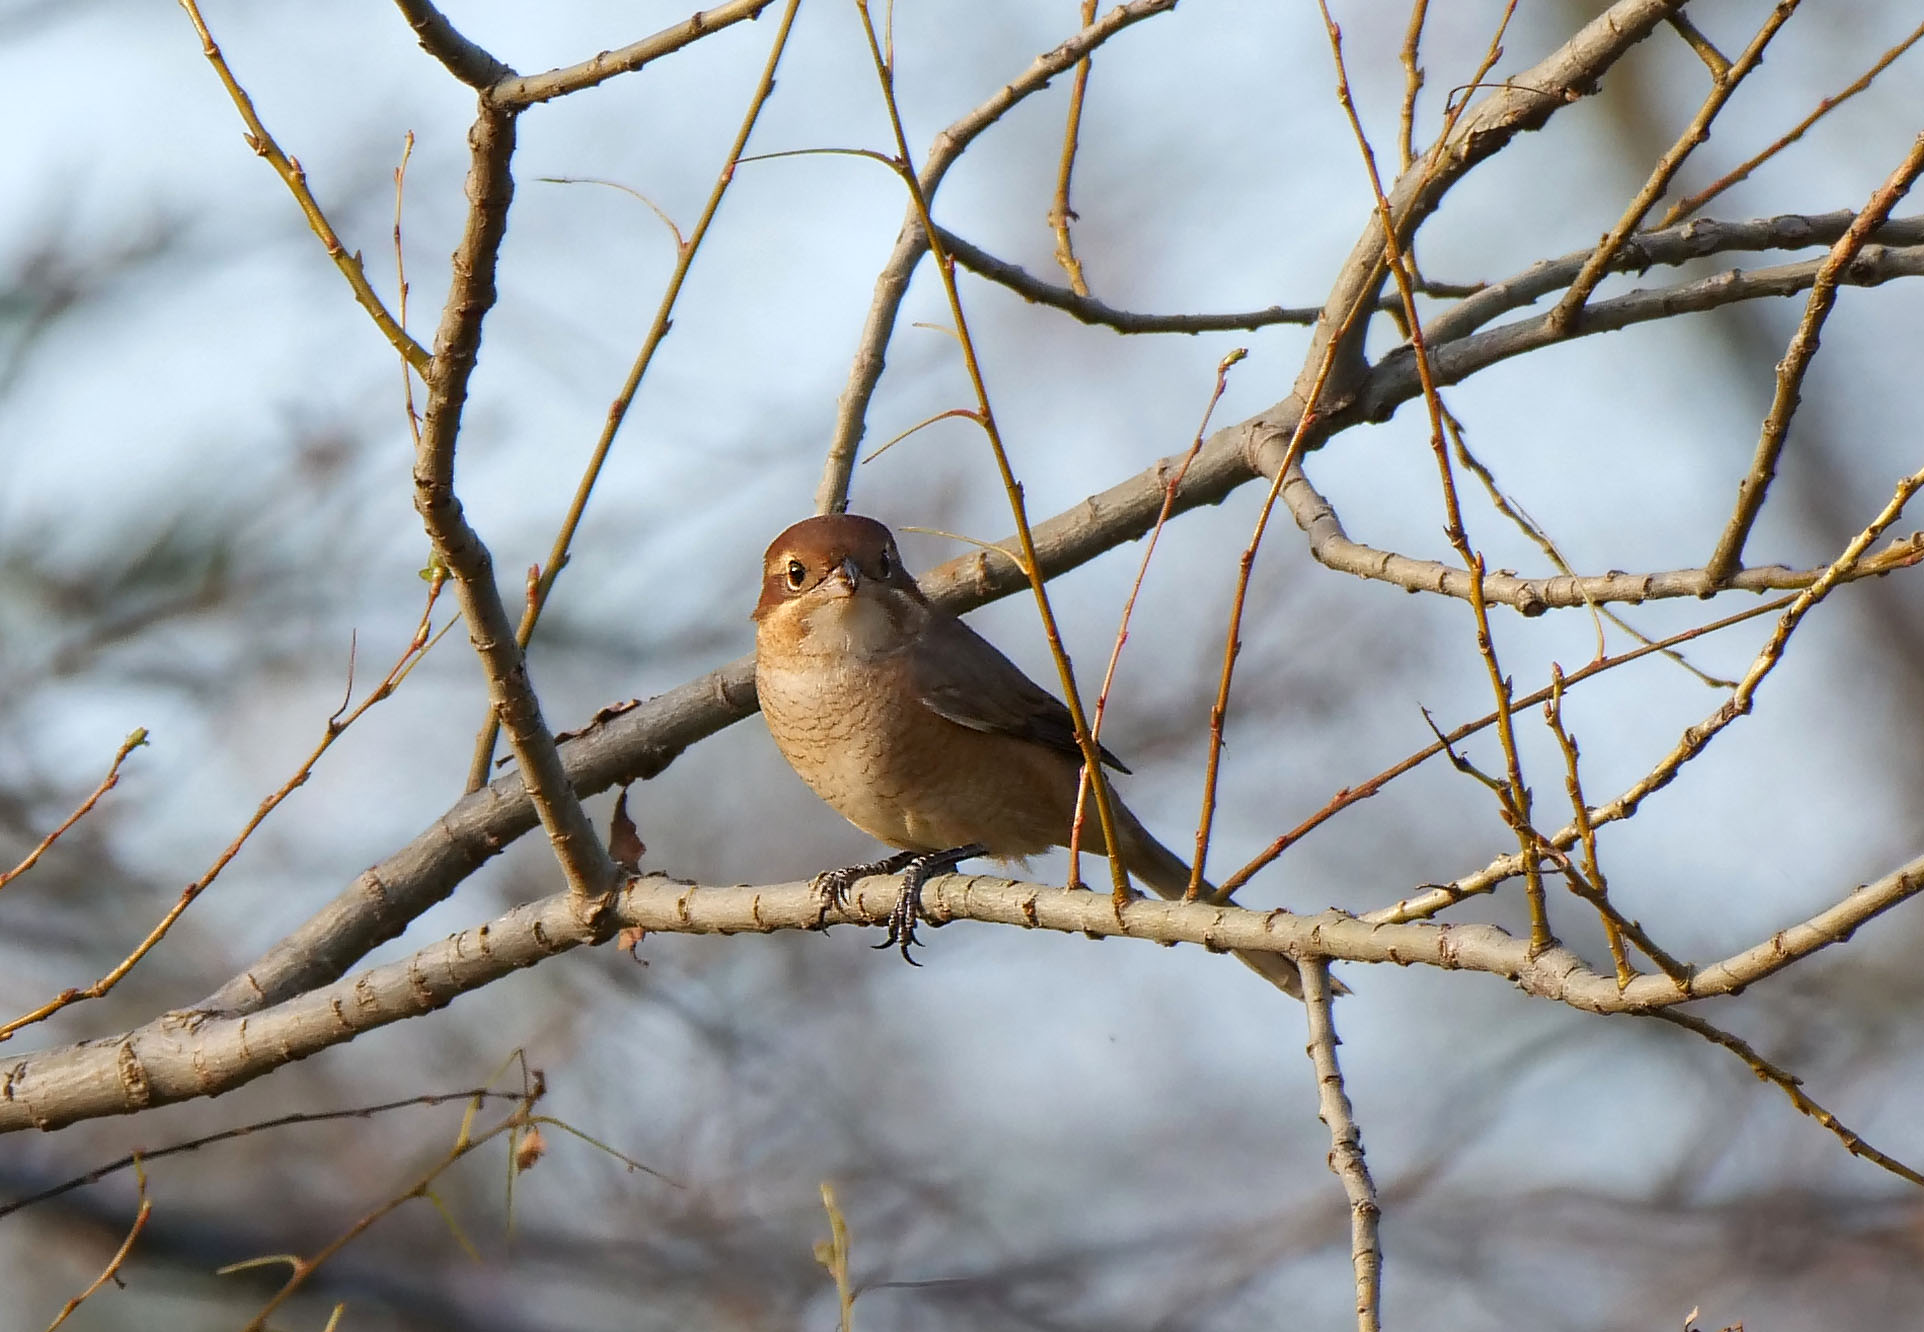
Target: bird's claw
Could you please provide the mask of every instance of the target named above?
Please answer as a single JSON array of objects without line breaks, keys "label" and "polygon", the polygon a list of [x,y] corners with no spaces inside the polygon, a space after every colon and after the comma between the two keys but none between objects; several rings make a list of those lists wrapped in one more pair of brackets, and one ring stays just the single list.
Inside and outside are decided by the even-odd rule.
[{"label": "bird's claw", "polygon": [[849,909],[853,902],[853,887],[864,877],[896,874],[919,858],[916,852],[903,852],[881,861],[862,863],[824,872],[815,876],[812,885],[820,900],[820,911],[816,928],[825,928],[831,911]]},{"label": "bird's claw", "polygon": [[904,960],[913,966],[921,965],[911,956],[910,948],[921,944],[915,932],[916,919],[921,910],[921,886],[927,874],[916,872],[916,867],[911,866],[904,873],[904,884],[888,916],[886,940],[872,947],[877,949],[898,948]]},{"label": "bird's claw", "polygon": [[886,938],[876,949],[896,947],[910,965],[919,965],[911,955],[909,949],[920,944],[915,932],[916,918],[928,919],[921,901],[922,889],[929,878],[952,871],[960,862],[986,853],[986,849],[977,843],[944,851],[916,854],[898,867],[903,877],[903,887],[888,917]]}]

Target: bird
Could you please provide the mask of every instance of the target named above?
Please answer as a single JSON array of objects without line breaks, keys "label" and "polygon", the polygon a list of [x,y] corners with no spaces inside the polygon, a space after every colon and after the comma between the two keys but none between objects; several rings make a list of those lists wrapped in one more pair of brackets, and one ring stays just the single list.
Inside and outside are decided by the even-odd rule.
[{"label": "bird", "polygon": [[[903,873],[904,882],[883,947],[898,946],[909,961],[923,881],[976,856],[1015,861],[1069,843],[1084,759],[1068,708],[959,618],[930,603],[903,562],[890,528],[873,518],[834,512],[805,519],[780,532],[766,550],[756,624],[756,684],[762,713],[778,749],[805,783],[856,827],[899,852],[888,859],[826,872],[815,880],[826,901],[844,902],[853,883],[870,874]],[[1165,899],[1185,896],[1191,877],[1190,865],[1154,838],[1111,790],[1111,812],[1124,867]],[[1242,960],[1287,993],[1301,999],[1301,978],[1294,961],[1279,953],[1238,953]],[[1107,856],[1104,834],[1093,814],[1082,831],[1082,849]],[[1102,762],[1122,773],[1129,770],[1104,747]]]}]

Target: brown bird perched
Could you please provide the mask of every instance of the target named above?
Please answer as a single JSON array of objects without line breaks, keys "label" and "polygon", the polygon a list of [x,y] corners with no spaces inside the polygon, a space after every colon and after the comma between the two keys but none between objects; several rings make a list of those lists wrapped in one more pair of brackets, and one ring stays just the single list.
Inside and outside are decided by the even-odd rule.
[{"label": "brown bird perched", "polygon": [[[923,881],[972,857],[1020,858],[1069,843],[1083,759],[1067,708],[960,620],[929,603],[903,565],[890,529],[870,517],[828,514],[804,520],[783,531],[766,550],[762,592],[757,608],[756,680],[762,710],[777,746],[802,779],[850,822],[903,854],[819,876],[817,883],[838,900],[865,875],[903,872],[905,886],[891,918],[889,939],[907,958]],[[1182,897],[1191,868],[1160,843],[1111,795],[1123,865],[1166,899]],[[1250,966],[1292,995],[1301,996],[1301,979],[1292,960],[1279,954],[1239,954]],[[1098,820],[1088,817],[1081,845],[1095,854],[1108,854]],[[1105,764],[1127,771],[1105,748]]]}]

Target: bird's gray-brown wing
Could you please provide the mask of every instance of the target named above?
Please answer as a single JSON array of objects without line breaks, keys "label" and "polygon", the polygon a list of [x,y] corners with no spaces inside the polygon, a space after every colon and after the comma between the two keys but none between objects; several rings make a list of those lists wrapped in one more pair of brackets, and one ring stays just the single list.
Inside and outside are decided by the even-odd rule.
[{"label": "bird's gray-brown wing", "polygon": [[[1038,743],[1080,761],[1071,714],[1062,702],[1028,678],[1017,666],[959,619],[937,612],[911,650],[911,676],[922,704],[949,721],[979,731],[1001,733]],[[1104,763],[1120,771],[1130,771],[1104,747],[1101,752]]]}]

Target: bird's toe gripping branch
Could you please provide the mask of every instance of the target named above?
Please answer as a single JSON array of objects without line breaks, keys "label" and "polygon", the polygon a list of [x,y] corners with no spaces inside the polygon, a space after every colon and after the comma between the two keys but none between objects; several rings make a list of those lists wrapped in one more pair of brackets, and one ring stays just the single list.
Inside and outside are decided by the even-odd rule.
[{"label": "bird's toe gripping branch", "polygon": [[821,899],[821,925],[825,925],[830,911],[850,907],[854,885],[865,877],[902,874],[903,887],[887,919],[887,938],[875,948],[897,947],[910,965],[917,965],[908,950],[921,942],[914,933],[917,917],[928,918],[922,913],[921,890],[927,879],[954,869],[960,862],[987,853],[979,843],[937,852],[904,851],[880,861],[864,863],[824,872],[812,881]]}]

